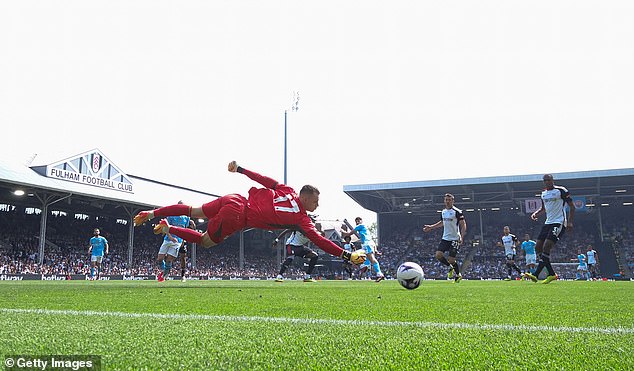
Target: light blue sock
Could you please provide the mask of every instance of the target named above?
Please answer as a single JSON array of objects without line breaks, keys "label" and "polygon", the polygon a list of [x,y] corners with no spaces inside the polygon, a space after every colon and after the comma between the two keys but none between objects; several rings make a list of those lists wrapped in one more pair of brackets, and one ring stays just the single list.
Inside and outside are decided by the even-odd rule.
[{"label": "light blue sock", "polygon": [[377,273],[375,274],[380,275],[378,276],[383,275],[382,274],[379,263],[378,264],[378,260],[376,263],[372,263],[372,269]]},{"label": "light blue sock", "polygon": [[164,277],[167,278],[172,267],[172,262],[167,262],[163,261],[163,265],[164,267],[163,271],[164,273]]},{"label": "light blue sock", "polygon": [[90,276],[92,279],[95,275],[95,268],[93,267],[91,267],[90,272]]}]

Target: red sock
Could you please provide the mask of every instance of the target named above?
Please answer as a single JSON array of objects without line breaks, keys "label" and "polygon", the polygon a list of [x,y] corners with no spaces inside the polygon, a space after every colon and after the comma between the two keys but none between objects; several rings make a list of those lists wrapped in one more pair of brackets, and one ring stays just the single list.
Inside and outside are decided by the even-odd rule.
[{"label": "red sock", "polygon": [[187,205],[181,204],[177,204],[175,205],[167,206],[159,208],[154,211],[154,217],[178,216],[183,215],[190,216],[191,212],[191,207]]},{"label": "red sock", "polygon": [[192,229],[173,226],[169,228],[169,233],[184,239],[184,240],[198,244],[200,244],[202,240],[202,234]]}]

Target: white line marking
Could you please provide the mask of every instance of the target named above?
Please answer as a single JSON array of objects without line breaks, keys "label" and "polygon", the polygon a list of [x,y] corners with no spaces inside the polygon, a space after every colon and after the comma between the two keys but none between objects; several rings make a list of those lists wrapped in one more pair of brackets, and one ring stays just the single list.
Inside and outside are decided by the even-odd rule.
[{"label": "white line marking", "polygon": [[125,318],[140,318],[209,321],[240,322],[262,322],[275,323],[341,325],[360,327],[368,326],[385,327],[405,327],[480,330],[515,331],[574,333],[619,334],[634,334],[634,327],[579,327],[557,326],[537,326],[502,324],[443,323],[431,322],[379,321],[321,319],[274,317],[248,316],[206,315],[196,314],[172,314],[150,313],[135,313],[103,311],[56,310],[44,309],[20,309],[0,308],[0,313],[11,314],[27,314],[73,316],[95,316],[102,317],[107,316]]}]

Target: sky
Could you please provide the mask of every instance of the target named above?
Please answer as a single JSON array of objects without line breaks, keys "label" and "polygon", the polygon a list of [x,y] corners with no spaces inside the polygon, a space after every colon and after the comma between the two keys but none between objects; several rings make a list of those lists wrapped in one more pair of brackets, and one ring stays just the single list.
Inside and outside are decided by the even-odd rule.
[{"label": "sky", "polygon": [[[98,147],[123,172],[217,194],[246,193],[254,183],[242,175],[227,173],[226,166],[233,159],[244,167],[283,181],[284,111],[288,111],[288,184],[297,189],[312,183],[322,191],[318,213],[323,220],[362,217],[366,222],[376,220],[376,214],[364,209],[343,193],[344,185],[626,168],[634,167],[630,126],[634,121],[634,13],[633,1],[370,1],[198,1],[132,0],[24,1],[0,0],[0,117],[2,158],[28,158],[35,154],[51,163]],[[292,112],[293,92],[299,92],[298,112]],[[174,202],[165,194],[166,205]]]}]

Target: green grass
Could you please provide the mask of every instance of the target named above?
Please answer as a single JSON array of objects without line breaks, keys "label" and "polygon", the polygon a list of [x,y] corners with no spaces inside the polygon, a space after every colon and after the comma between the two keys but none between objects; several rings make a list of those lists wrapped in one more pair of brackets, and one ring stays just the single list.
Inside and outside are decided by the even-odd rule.
[{"label": "green grass", "polygon": [[[208,369],[283,369],[287,370],[316,369],[346,370],[351,369],[460,369],[634,370],[634,282],[556,282],[546,286],[527,282],[464,281],[457,285],[443,281],[425,281],[418,290],[403,290],[394,280],[377,284],[370,281],[325,281],[316,283],[257,281],[140,282],[122,281],[91,282],[87,281],[25,282],[0,282],[0,356],[12,354],[96,354],[102,356],[102,363],[107,370]],[[46,312],[6,311],[9,308],[50,310]],[[144,316],[124,316],[119,313],[149,314]]]}]

